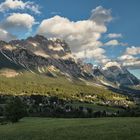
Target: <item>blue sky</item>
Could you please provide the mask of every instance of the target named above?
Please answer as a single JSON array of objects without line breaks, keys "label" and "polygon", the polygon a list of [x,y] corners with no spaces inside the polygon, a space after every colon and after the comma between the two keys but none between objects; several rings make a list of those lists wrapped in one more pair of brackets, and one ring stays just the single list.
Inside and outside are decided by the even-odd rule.
[{"label": "blue sky", "polygon": [[42,8],[41,10],[43,14],[44,15],[39,16],[37,20],[41,20],[45,18],[49,18],[56,14],[52,14],[50,13],[55,12],[64,17],[66,17],[70,19],[71,20],[77,21],[78,20],[84,20],[89,18],[91,13],[91,10],[95,8],[100,5],[108,9],[112,9],[112,14],[114,17],[115,18],[113,22],[112,20],[112,23],[108,24],[108,33],[113,32],[118,33],[122,33],[123,35],[123,41],[128,43],[131,45],[140,45],[139,37],[140,35],[140,27],[139,29],[140,21],[139,15],[140,13],[140,0],[72,0],[68,1],[64,0],[41,0],[43,1],[33,0],[37,2],[36,3],[40,4]]},{"label": "blue sky", "polygon": [[[140,27],[139,29],[140,21],[140,0],[72,0],[68,1],[64,0],[21,0],[15,0],[21,2],[18,7],[15,3],[14,8],[10,6],[6,8],[1,6],[0,9],[0,20],[1,18],[0,28],[2,31],[4,30],[9,33],[8,39],[14,36],[18,38],[25,38],[31,35],[35,35],[36,33],[40,33],[47,37],[64,37],[72,47],[73,52],[81,57],[86,48],[87,55],[89,51],[89,56],[96,54],[94,53],[91,54],[91,51],[97,51],[98,55],[92,59],[98,62],[102,59],[104,62],[112,60],[118,61],[128,67],[131,71],[133,73],[140,78]],[[89,46],[86,44],[87,48],[78,42],[82,41],[77,39],[77,41],[74,45],[67,37],[66,39],[66,33],[63,33],[62,36],[56,34],[52,31],[57,23],[54,21],[61,22],[67,22],[63,19],[64,17],[69,20],[68,23],[64,25],[68,25],[68,27],[72,27],[73,29],[76,27],[80,28],[81,26],[85,27],[84,22],[78,23],[76,22],[81,21],[86,21],[88,25],[88,23],[92,15],[93,17],[92,21],[99,26],[102,28],[102,31],[97,31],[97,36],[101,36],[95,39],[95,43],[100,44],[95,47]],[[19,13],[18,17],[25,13],[31,16],[29,21],[32,24],[21,24],[22,21],[11,23],[13,17],[15,20],[15,16],[10,16],[14,13]],[[105,18],[111,17],[111,20],[107,19],[101,23],[103,25],[99,25],[95,17],[102,19],[101,18],[100,12],[106,12]],[[84,41],[89,39],[85,37],[89,35],[83,32],[85,31],[77,32],[79,39],[80,37],[80,33],[84,33]],[[48,26],[48,19],[51,19],[52,26]],[[70,31],[66,29],[69,33],[69,37],[71,33],[73,38],[76,35],[70,32]],[[0,0],[0,5],[5,4],[6,1]],[[39,31],[44,27],[45,27],[46,32]],[[116,37],[109,37],[109,34],[116,35]],[[64,29],[63,24],[60,33],[64,31]],[[13,0],[7,0],[11,4]],[[75,48],[75,44],[80,48]],[[16,19],[19,20],[19,19],[16,14]],[[43,25],[41,24],[44,20],[45,22]],[[23,15],[27,17],[27,21],[28,19],[27,15]],[[89,41],[88,44],[93,42]],[[94,12],[90,12],[93,10],[94,8]],[[0,37],[2,39],[2,33]],[[103,31],[104,27],[106,30]],[[93,32],[95,33],[96,28]],[[57,15],[60,17],[55,17]],[[34,20],[31,18],[33,16]],[[88,31],[91,27],[87,29]]]}]

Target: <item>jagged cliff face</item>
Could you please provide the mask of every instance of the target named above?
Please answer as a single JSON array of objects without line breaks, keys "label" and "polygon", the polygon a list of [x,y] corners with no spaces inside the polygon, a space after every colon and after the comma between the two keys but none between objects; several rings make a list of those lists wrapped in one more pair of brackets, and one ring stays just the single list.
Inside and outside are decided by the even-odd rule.
[{"label": "jagged cliff face", "polygon": [[[60,72],[74,77],[78,77],[82,76],[80,67],[78,66],[74,58],[71,53],[70,49],[67,44],[63,41],[59,39],[46,39],[45,37],[37,35],[38,36],[32,37],[30,37],[25,40],[15,40],[8,43],[1,41],[0,46],[1,49],[0,52],[1,59],[3,59],[1,62],[1,66],[5,67],[8,67],[12,65],[12,64],[17,67],[28,70],[34,72],[44,73],[46,72],[48,67],[53,66],[55,70],[56,69],[60,70]],[[7,66],[6,66],[6,62],[9,65]],[[2,63],[2,61],[7,61]]]},{"label": "jagged cliff face", "polygon": [[36,37],[30,37],[24,40],[18,40],[10,41],[9,43],[3,42],[5,41],[0,41],[0,69],[4,68],[8,68],[16,70],[26,70],[37,73],[42,74],[47,74],[52,75],[54,76],[53,72],[57,73],[62,74],[68,77],[83,78],[86,80],[92,80],[102,84],[107,83],[112,83],[118,85],[135,85],[139,84],[139,80],[133,75],[125,68],[121,67],[122,66],[117,63],[108,62],[103,68],[99,67],[94,68],[92,64],[81,64],[77,62],[73,56],[69,47],[67,43],[66,42],[59,39],[53,38],[48,39],[42,36],[38,35],[34,36]]}]

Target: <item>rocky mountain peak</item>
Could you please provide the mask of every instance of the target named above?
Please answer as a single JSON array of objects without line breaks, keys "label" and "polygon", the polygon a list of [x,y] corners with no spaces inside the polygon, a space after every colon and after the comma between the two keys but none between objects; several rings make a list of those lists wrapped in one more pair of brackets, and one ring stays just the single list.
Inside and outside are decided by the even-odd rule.
[{"label": "rocky mountain peak", "polygon": [[[77,63],[75,62],[75,58],[74,58],[68,45],[65,41],[58,39],[48,39],[42,36],[38,35],[35,35],[37,36],[26,38],[28,39],[16,40],[10,41],[9,43],[3,42],[0,43],[2,49],[1,50],[0,54],[3,58],[3,56],[8,60],[13,63],[19,65],[25,69],[28,70],[33,71],[37,71],[42,73],[44,73],[48,71],[47,69],[49,66],[53,66],[57,69],[59,69],[61,73],[66,73],[67,75],[77,77],[81,75],[81,70]],[[42,72],[40,70],[41,67],[42,71]]]},{"label": "rocky mountain peak", "polygon": [[117,62],[109,62],[101,69],[103,70],[101,70],[104,75],[105,78],[110,81],[114,83],[117,83],[119,85],[126,85],[124,86],[129,85],[135,85],[140,83],[138,79],[132,74],[124,67],[120,64]]}]

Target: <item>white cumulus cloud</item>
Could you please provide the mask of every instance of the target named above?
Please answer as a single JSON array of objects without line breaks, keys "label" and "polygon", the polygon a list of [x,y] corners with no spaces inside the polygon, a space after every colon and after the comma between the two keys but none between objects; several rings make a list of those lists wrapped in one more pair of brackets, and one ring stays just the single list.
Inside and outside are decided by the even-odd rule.
[{"label": "white cumulus cloud", "polygon": [[23,14],[19,13],[13,13],[5,19],[1,24],[1,27],[5,29],[14,28],[12,29],[17,28],[24,28],[28,29],[32,28],[32,26],[36,23],[34,17],[26,13],[21,13]]},{"label": "white cumulus cloud", "polygon": [[90,19],[95,21],[96,23],[100,24],[104,24],[111,21],[113,19],[111,14],[111,10],[110,9],[106,9],[101,6],[100,6],[96,7],[96,8],[92,10],[92,14],[90,18]]},{"label": "white cumulus cloud", "polygon": [[35,3],[30,1],[24,2],[21,0],[6,0],[0,4],[0,12],[4,12],[10,10],[17,10],[15,9],[26,10],[24,9],[30,10],[35,13],[40,13],[39,9],[39,5],[35,4]]},{"label": "white cumulus cloud", "polygon": [[133,47],[128,47],[126,50],[125,54],[134,55],[140,54],[140,47],[139,47],[131,46]]},{"label": "white cumulus cloud", "polygon": [[119,45],[119,42],[116,40],[111,40],[107,42],[104,44],[107,46],[115,46]]},{"label": "white cumulus cloud", "polygon": [[140,68],[140,58],[136,55],[139,55],[140,53],[140,47],[137,47],[134,46],[126,48],[126,50],[123,55],[118,58],[119,61],[120,59],[120,61],[123,65],[124,66],[131,68],[131,69]]},{"label": "white cumulus cloud", "polygon": [[[55,16],[51,18],[43,20],[40,25],[37,32],[38,34],[43,35],[47,37],[54,37],[63,39],[70,44],[71,49],[75,55],[82,58],[86,57],[84,52],[86,51],[86,55],[98,59],[95,55],[99,54],[100,57],[107,59],[105,55],[105,50],[101,48],[103,44],[102,43],[99,39],[101,38],[101,35],[107,31],[106,23],[111,21],[112,20],[111,11],[100,6],[93,10],[92,9],[92,14],[90,18],[86,20],[76,21],[71,21],[67,18],[66,18],[59,16]],[[99,50],[100,48],[100,52]]]},{"label": "white cumulus cloud", "polygon": [[127,46],[127,43],[118,42],[120,41],[113,39],[115,40],[111,40],[105,43],[104,45],[107,46]]},{"label": "white cumulus cloud", "polygon": [[119,59],[123,61],[124,59],[124,61],[127,60],[134,60],[135,58],[131,55],[126,54],[119,57]]},{"label": "white cumulus cloud", "polygon": [[11,13],[13,14],[9,14],[11,15],[7,17],[2,21],[0,23],[0,28],[6,31],[10,34],[12,34],[20,38],[20,37],[24,37],[25,35],[25,37],[30,35],[32,31],[32,27],[34,24],[38,24],[37,23],[34,18],[34,17],[29,14],[25,13]]}]

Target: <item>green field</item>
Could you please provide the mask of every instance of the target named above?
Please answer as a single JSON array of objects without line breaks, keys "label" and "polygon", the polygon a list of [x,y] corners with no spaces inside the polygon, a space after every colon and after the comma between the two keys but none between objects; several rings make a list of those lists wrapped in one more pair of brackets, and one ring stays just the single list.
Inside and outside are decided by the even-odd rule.
[{"label": "green field", "polygon": [[84,119],[61,119],[41,118],[23,118],[19,123],[13,124],[1,125],[0,128],[0,140],[140,140],[140,118],[104,118]]}]

